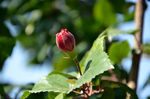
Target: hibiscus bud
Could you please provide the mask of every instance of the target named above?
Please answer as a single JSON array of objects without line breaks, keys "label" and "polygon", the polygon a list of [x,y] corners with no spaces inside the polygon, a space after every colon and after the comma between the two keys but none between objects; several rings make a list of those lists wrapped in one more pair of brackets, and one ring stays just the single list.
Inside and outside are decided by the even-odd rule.
[{"label": "hibiscus bud", "polygon": [[75,40],[73,35],[66,29],[61,29],[61,31],[60,32],[56,34],[56,43],[59,49],[60,49],[65,52],[70,51],[72,51],[74,48],[75,44]]}]

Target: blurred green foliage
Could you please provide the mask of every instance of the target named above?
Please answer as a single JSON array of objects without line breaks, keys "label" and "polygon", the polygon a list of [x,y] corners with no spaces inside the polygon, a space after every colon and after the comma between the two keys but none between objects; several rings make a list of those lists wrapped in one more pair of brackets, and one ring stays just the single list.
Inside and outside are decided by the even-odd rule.
[{"label": "blurred green foliage", "polygon": [[[55,58],[59,55],[55,55],[56,52],[59,51],[56,47],[55,42],[55,34],[60,31],[61,28],[66,28],[74,34],[76,39],[76,43],[78,46],[78,43],[82,42],[86,42],[86,44],[91,45],[94,40],[101,31],[107,27],[111,25],[112,26],[117,26],[117,24],[125,21],[127,13],[128,14],[134,13],[130,11],[129,12],[129,8],[134,5],[133,3],[129,2],[125,2],[125,0],[96,0],[42,0],[32,0],[28,1],[24,0],[2,0],[1,2],[0,9],[0,13],[1,13],[0,17],[2,26],[0,28],[0,34],[7,34],[12,35],[16,34],[13,38],[18,41],[23,45],[25,49],[32,49],[32,54],[33,60],[31,60],[31,63],[43,63],[45,59],[46,60],[52,61],[52,60],[56,61],[52,58]],[[15,28],[16,29],[16,33],[14,33],[10,32],[11,28]],[[12,25],[12,27],[8,27],[6,23],[6,21]],[[123,17],[120,21],[118,18],[119,15]],[[56,63],[54,61],[54,67],[58,67]],[[89,49],[89,45],[85,50],[84,52]],[[132,18],[129,20],[133,20],[133,16]],[[67,63],[65,67],[67,67]],[[83,55],[82,52],[81,55]],[[59,69],[62,70],[64,69]]]},{"label": "blurred green foliage", "polygon": [[[6,60],[11,54],[14,47],[16,41],[20,42],[24,48],[24,49],[28,49],[32,50],[30,54],[32,58],[33,57],[30,63],[35,64],[42,64],[46,60],[50,62],[49,66],[53,66],[55,71],[65,71],[66,69],[70,70],[74,69],[74,63],[67,59],[63,57],[63,53],[56,47],[55,41],[55,37],[56,33],[60,31],[61,28],[66,28],[72,33],[73,33],[76,39],[77,50],[79,54],[78,58],[80,59],[90,47],[98,35],[105,29],[110,26],[117,27],[119,23],[127,22],[128,21],[132,21],[134,16],[134,11],[130,10],[131,7],[134,7],[134,3],[130,2],[126,2],[126,0],[0,0],[0,69],[2,69],[3,65]],[[46,94],[42,93],[41,97]],[[106,45],[107,49],[110,47]],[[31,98],[35,96],[32,94]],[[3,89],[3,85],[0,90]],[[12,28],[15,30],[13,32]],[[68,69],[71,65],[72,67]]]}]

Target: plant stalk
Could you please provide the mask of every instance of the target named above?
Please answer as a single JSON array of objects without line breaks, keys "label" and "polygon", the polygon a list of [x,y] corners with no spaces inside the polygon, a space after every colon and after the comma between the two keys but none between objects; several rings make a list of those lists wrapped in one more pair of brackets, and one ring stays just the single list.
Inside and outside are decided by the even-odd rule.
[{"label": "plant stalk", "polygon": [[76,57],[74,60],[75,64],[76,62],[77,68],[78,70],[81,76],[82,76],[82,74],[79,63]]}]

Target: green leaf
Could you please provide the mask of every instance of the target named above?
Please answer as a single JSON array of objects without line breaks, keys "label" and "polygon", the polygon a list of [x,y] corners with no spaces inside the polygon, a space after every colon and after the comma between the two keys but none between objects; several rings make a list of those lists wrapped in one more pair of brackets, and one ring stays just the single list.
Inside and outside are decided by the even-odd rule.
[{"label": "green leaf", "polygon": [[73,85],[75,85],[76,81],[76,79],[68,79],[67,82]]},{"label": "green leaf", "polygon": [[130,47],[127,41],[123,41],[125,42],[117,42],[112,44],[109,49],[109,56],[112,62],[115,63],[120,63],[121,62],[123,58],[127,57],[130,50]]},{"label": "green leaf", "polygon": [[116,15],[113,10],[113,8],[109,1],[107,0],[99,0],[95,3],[94,7],[93,11],[94,9],[93,13],[94,11],[94,16],[95,18],[98,22],[107,26],[108,25],[115,23],[116,19]]},{"label": "green leaf", "polygon": [[105,90],[104,94],[103,94],[101,99],[115,99],[115,94],[113,88],[107,87],[103,90]]},{"label": "green leaf", "polygon": [[45,92],[38,93],[34,94],[36,93],[32,93],[29,91],[26,92],[25,90],[25,92],[22,96],[21,99],[47,99],[48,98],[48,94]]},{"label": "green leaf", "polygon": [[33,88],[30,92],[32,93],[43,92],[51,92],[49,91],[58,92],[67,93],[70,88],[70,84],[67,82],[68,78],[62,75],[58,74],[51,74],[53,75],[49,75],[43,78],[36,83]]},{"label": "green leaf", "polygon": [[[54,72],[50,73],[50,74],[39,81],[38,81],[30,92],[32,93],[43,92],[51,92],[49,91],[57,92],[68,93],[72,91],[72,90],[81,86],[85,83],[92,80],[95,76],[109,69],[112,69],[113,67],[110,62],[107,55],[103,50],[104,50],[104,45],[103,47],[104,41],[104,37],[105,36],[101,35],[95,40],[91,49],[88,53],[85,60],[83,61],[81,61],[85,67],[88,63],[90,66],[85,72],[78,80],[74,81],[70,79],[68,83],[68,78],[73,78],[74,76],[72,75],[61,73]],[[75,83],[76,84],[72,84],[72,81]],[[70,82],[71,81],[71,84]]]},{"label": "green leaf", "polygon": [[120,34],[125,34],[130,33],[128,34],[133,34],[133,35],[139,31],[140,30],[134,30],[124,31],[110,27],[106,29],[106,32],[108,36],[109,41],[113,41],[111,40],[116,36]]},{"label": "green leaf", "polygon": [[[81,4],[80,0],[64,0],[66,1],[66,5],[73,9],[80,9],[80,8],[79,4]],[[79,7],[77,7],[78,5]]]},{"label": "green leaf", "polygon": [[89,64],[90,65],[87,71],[85,71],[85,73],[77,80],[75,85],[73,87],[69,92],[73,90],[74,89],[78,88],[84,84],[85,83],[92,80],[95,76],[100,74],[107,70],[112,69],[113,67],[110,62],[110,60],[108,58],[107,54],[101,50],[98,49],[96,50],[91,53],[89,51],[89,54],[85,62],[85,64]]},{"label": "green leaf", "polygon": [[131,99],[138,99],[138,97],[135,91],[127,86],[127,85],[120,82],[111,81],[109,80],[110,81],[106,80],[102,80],[102,83],[106,84],[107,82],[110,86],[110,84],[115,84],[113,85],[112,86],[112,87],[116,85],[118,85],[121,89],[126,91],[127,92],[131,95]]},{"label": "green leaf", "polygon": [[143,52],[150,55],[150,43],[147,43],[143,45]]},{"label": "green leaf", "polygon": [[[84,70],[84,74],[77,80],[75,85],[73,87],[69,92],[81,86],[85,83],[92,80],[95,76],[100,74],[107,70],[115,68],[111,65],[111,64],[107,54],[103,51],[104,49],[104,37],[106,36],[102,35],[99,35],[99,36],[94,42],[92,47],[88,53],[87,52],[83,58],[80,63],[82,70],[83,72]],[[85,67],[88,67],[87,71],[86,69],[85,71]]]},{"label": "green leaf", "polygon": [[21,97],[21,99],[26,99],[31,93],[30,94],[29,90],[26,90]]},{"label": "green leaf", "polygon": [[[61,73],[57,72],[53,72],[51,73],[47,76],[39,80],[34,86],[32,90],[25,91],[24,94],[23,94],[21,99],[26,99],[30,94],[34,93],[45,92],[49,92],[48,97],[52,96],[54,97],[56,96],[58,92],[64,93],[68,93],[70,90],[71,89],[72,89],[73,84],[67,81],[70,80],[74,80],[75,83],[76,81],[75,82],[76,78],[76,77],[70,74]],[[57,96],[59,97],[62,95],[58,96],[60,95]],[[54,93],[57,92],[56,94]]]},{"label": "green leaf", "polygon": [[122,13],[126,11],[127,12],[128,11],[128,7],[126,7],[126,3],[125,0],[108,0],[111,4],[113,7],[115,12],[118,13]]},{"label": "green leaf", "polygon": [[63,93],[60,94],[55,97],[55,99],[63,99]]},{"label": "green leaf", "polygon": [[78,79],[77,78],[77,74],[75,72],[71,72],[66,74],[67,73],[56,72],[52,72],[48,75],[51,76],[49,75],[59,74],[68,78]]},{"label": "green leaf", "polygon": [[104,39],[105,35],[105,30],[103,33],[98,36],[98,37],[94,42],[92,47],[89,52],[86,53],[80,62],[81,71],[84,72],[85,68],[86,65],[87,67],[87,62],[86,62],[88,57],[92,54],[94,54],[92,53],[96,50],[102,50],[102,52],[105,48],[104,44],[105,45]]},{"label": "green leaf", "polygon": [[[0,59],[0,70],[1,70],[4,62],[11,54],[14,46],[15,44],[15,40],[9,37],[8,37],[2,36],[4,37],[0,37],[0,56],[1,54]],[[6,45],[7,45],[7,46],[6,47]]]},{"label": "green leaf", "polygon": [[[2,17],[3,15],[6,15],[4,13],[6,13],[6,9],[0,7],[0,11],[2,16],[1,17],[0,20],[2,20],[0,24],[0,37],[4,36],[3,37],[12,37],[11,34],[8,28],[4,23],[2,23],[2,21],[4,21],[4,20],[2,20]],[[2,11],[4,11],[2,12]],[[3,12],[5,12],[3,13]]]},{"label": "green leaf", "polygon": [[54,92],[49,92],[48,95],[48,99],[53,99],[60,93],[56,92],[58,93]]},{"label": "green leaf", "polygon": [[63,93],[53,92],[49,92],[48,95],[48,99],[64,99],[64,94]]},{"label": "green leaf", "polygon": [[4,85],[0,84],[0,96],[5,94],[4,87],[3,89]]}]

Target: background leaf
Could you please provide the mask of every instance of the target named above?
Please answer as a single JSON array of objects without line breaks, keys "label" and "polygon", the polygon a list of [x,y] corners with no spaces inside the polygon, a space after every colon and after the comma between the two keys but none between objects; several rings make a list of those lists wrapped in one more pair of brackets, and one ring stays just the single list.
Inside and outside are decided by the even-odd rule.
[{"label": "background leaf", "polygon": [[[127,85],[120,82],[110,81],[106,80],[102,80],[101,79],[102,83],[106,84],[107,83],[112,86],[109,86],[110,87],[117,87],[114,85],[117,85],[123,90],[127,92],[131,95],[131,99],[138,99],[138,96],[137,96],[135,91],[127,86]],[[108,85],[106,86],[108,87]]]},{"label": "background leaf", "polygon": [[107,87],[103,89],[105,90],[105,92],[102,96],[101,99],[115,99],[115,94],[113,88]]},{"label": "background leaf", "polygon": [[[69,58],[67,58],[66,59],[65,54],[61,53],[59,53],[55,55],[53,60],[52,63],[54,67],[54,71],[62,71],[71,66],[75,66],[73,60]],[[63,65],[62,66],[62,64],[63,64]]]},{"label": "background leaf", "polygon": [[0,38],[0,70],[1,70],[4,62],[11,54],[14,46],[15,44],[15,40],[9,37],[3,36],[1,37]]},{"label": "background leaf", "polygon": [[95,19],[100,23],[105,25],[109,25],[115,23],[116,19],[116,14],[115,16],[114,10],[111,4],[109,4],[111,3],[107,1],[109,0],[99,0],[95,3],[94,8],[93,10]]},{"label": "background leaf", "polygon": [[149,55],[150,55],[150,43],[147,43],[143,45],[143,52]]},{"label": "background leaf", "polygon": [[127,57],[130,50],[130,47],[127,41],[123,41],[125,42],[116,42],[111,45],[109,49],[109,56],[112,62],[115,63],[120,63],[121,62],[123,58]]}]

